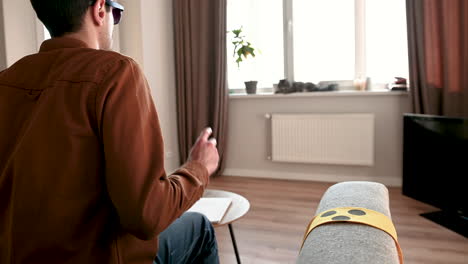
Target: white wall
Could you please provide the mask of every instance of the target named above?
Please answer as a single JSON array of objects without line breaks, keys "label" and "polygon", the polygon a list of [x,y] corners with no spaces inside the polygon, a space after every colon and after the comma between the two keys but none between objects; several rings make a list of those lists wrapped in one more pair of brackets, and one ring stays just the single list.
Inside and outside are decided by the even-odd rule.
[{"label": "white wall", "polygon": [[153,96],[159,116],[164,139],[166,155],[165,164],[166,169],[169,173],[180,166],[177,133],[177,122],[175,84],[175,63],[174,46],[172,0],[161,0],[157,1],[149,0],[144,0],[138,1],[132,0],[120,1],[124,4],[126,9],[120,30],[120,46],[122,53],[126,54],[134,58],[142,65],[152,91]]},{"label": "white wall", "polygon": [[3,0],[3,26],[5,41],[5,54],[7,66],[11,66],[15,62],[26,55],[32,54],[37,52],[36,26],[35,13],[31,5],[30,1],[7,0]]},{"label": "white wall", "polygon": [[118,27],[120,31],[120,49],[122,53],[135,59],[140,65],[140,66],[144,67],[143,62],[142,26],[141,7],[141,0],[123,0],[119,2],[125,6],[125,10],[121,22]]},{"label": "white wall", "polygon": [[150,0],[143,0],[142,16],[144,19],[142,24],[143,38],[143,44],[145,72],[152,88],[155,101],[158,111],[165,141],[166,168],[169,172],[175,170],[180,164],[178,146],[177,119],[176,96],[175,65],[173,22],[172,0],[162,0],[158,1]]},{"label": "white wall", "polygon": [[[230,176],[239,176],[290,179],[326,181],[333,182],[348,180],[366,180],[375,181],[394,186],[400,186],[402,182],[402,128],[403,114],[409,110],[409,99],[407,95],[402,93],[372,94],[368,92],[361,95],[345,96],[320,96],[294,97],[288,96],[250,97],[230,97],[230,112],[228,146],[226,169],[224,174]],[[375,113],[375,163],[373,167],[361,166],[351,166],[304,164],[271,162],[267,158],[269,150],[268,144],[269,122],[265,117],[265,113]]]}]

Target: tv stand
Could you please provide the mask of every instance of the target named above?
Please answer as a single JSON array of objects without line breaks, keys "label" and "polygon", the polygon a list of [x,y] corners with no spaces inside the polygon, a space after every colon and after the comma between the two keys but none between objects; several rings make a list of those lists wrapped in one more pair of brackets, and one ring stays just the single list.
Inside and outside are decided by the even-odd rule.
[{"label": "tv stand", "polygon": [[421,216],[447,228],[467,238],[468,238],[468,217],[462,215],[456,212],[450,211],[435,211],[437,212],[424,213],[420,214]]}]

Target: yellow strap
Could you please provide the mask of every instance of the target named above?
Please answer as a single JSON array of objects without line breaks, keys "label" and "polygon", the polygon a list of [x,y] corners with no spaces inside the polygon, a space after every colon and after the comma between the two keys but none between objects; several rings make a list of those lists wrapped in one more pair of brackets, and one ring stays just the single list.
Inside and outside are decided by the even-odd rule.
[{"label": "yellow strap", "polygon": [[303,246],[306,239],[312,230],[316,227],[320,225],[338,222],[346,222],[363,224],[371,226],[379,229],[384,231],[390,235],[394,240],[396,245],[399,257],[400,263],[403,264],[403,256],[402,251],[398,242],[396,230],[394,226],[392,221],[385,215],[379,212],[364,208],[356,207],[341,207],[328,210],[319,214],[313,218],[308,226],[307,230],[305,234],[301,248]]}]

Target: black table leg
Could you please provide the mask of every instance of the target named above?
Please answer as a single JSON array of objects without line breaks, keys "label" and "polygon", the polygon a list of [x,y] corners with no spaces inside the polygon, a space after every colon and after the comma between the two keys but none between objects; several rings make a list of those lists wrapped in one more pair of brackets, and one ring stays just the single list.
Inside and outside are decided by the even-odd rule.
[{"label": "black table leg", "polygon": [[233,229],[231,224],[228,224],[229,229],[231,237],[233,244],[234,249],[237,261],[238,264],[242,264],[241,263],[238,250],[234,234]]}]

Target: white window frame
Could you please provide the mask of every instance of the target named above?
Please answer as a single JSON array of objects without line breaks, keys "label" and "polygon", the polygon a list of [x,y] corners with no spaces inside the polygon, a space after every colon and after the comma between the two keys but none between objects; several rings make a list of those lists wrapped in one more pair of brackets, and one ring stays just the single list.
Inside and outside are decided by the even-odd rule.
[{"label": "white window frame", "polygon": [[[361,79],[362,80],[366,78],[367,71],[366,70],[366,0],[355,0],[355,11],[354,9],[355,17],[355,72],[354,76],[355,80]],[[290,81],[294,81],[294,38],[293,34],[294,30],[293,7],[293,0],[283,0],[283,13],[284,49],[284,77]]]}]

